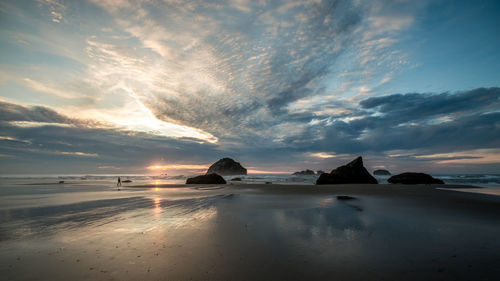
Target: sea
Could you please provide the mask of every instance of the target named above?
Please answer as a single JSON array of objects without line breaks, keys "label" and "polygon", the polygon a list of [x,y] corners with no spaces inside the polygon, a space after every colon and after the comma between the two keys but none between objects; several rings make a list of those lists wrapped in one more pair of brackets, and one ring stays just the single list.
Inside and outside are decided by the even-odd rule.
[{"label": "sea", "polygon": [[[35,175],[37,174],[23,175],[19,174],[13,175],[5,175],[0,175],[1,183],[37,184],[50,184],[54,183],[63,184],[116,184],[118,177],[120,177],[124,185],[149,185],[184,184],[187,178],[197,175],[155,175],[133,174],[83,174],[61,175],[57,174],[47,175]],[[250,174],[244,175],[223,176],[228,182],[236,178],[242,179],[237,183],[275,184],[314,185],[319,175],[267,174]],[[443,180],[445,184],[464,185],[471,185],[481,187],[500,187],[500,174],[432,174],[433,177]],[[387,181],[390,176],[383,176],[373,175],[380,184],[387,184]]]}]

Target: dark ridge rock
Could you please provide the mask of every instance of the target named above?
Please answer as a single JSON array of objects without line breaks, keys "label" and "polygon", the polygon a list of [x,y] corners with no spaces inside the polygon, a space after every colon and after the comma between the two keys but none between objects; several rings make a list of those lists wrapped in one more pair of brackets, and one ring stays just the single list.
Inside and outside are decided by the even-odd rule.
[{"label": "dark ridge rock", "polygon": [[389,183],[396,184],[445,184],[442,180],[434,178],[428,174],[422,173],[407,172],[405,173],[400,174],[390,177],[388,180]]},{"label": "dark ridge rock", "polygon": [[380,169],[376,170],[372,173],[375,175],[391,175],[391,173],[387,170],[383,169]]},{"label": "dark ridge rock", "polygon": [[224,158],[219,160],[210,166],[206,174],[207,175],[214,173],[221,175],[247,175],[247,169],[241,166],[240,162],[235,162],[233,159],[229,158]]},{"label": "dark ridge rock", "polygon": [[242,181],[242,179],[238,177],[234,178],[233,178],[229,181]]},{"label": "dark ridge rock", "polygon": [[305,170],[293,173],[293,175],[315,175],[315,172],[311,170],[307,169]]},{"label": "dark ridge rock", "polygon": [[317,179],[316,184],[320,185],[325,184],[378,184],[377,180],[369,173],[363,165],[362,157],[360,156],[351,162],[343,166],[341,166],[331,171],[331,173],[324,173]]},{"label": "dark ridge rock", "polygon": [[196,176],[197,177],[189,178],[187,179],[186,184],[226,184],[226,182],[223,177],[217,174],[213,173],[212,174]]},{"label": "dark ridge rock", "polygon": [[356,198],[349,196],[344,195],[340,195],[335,197],[339,200],[352,200],[356,199]]},{"label": "dark ridge rock", "polygon": [[128,180],[123,180],[122,183],[130,183],[133,181],[131,180],[126,179]]},{"label": "dark ridge rock", "polygon": [[316,173],[318,175],[322,175],[320,174],[326,173],[324,171],[320,170],[319,169]]}]

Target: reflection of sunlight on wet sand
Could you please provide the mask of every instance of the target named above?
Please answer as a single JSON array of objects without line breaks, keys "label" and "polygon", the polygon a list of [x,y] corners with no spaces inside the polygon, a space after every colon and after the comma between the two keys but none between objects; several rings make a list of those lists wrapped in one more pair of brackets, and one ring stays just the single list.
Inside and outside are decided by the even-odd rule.
[{"label": "reflection of sunlight on wet sand", "polygon": [[322,199],[319,201],[319,205],[323,207],[326,207],[330,205],[334,202],[336,201],[334,197],[329,197]]},{"label": "reflection of sunlight on wet sand", "polygon": [[[161,213],[161,199],[157,197],[156,197],[153,199],[154,203],[154,216],[155,218],[159,218]],[[157,189],[159,188],[155,188],[155,190]]]}]

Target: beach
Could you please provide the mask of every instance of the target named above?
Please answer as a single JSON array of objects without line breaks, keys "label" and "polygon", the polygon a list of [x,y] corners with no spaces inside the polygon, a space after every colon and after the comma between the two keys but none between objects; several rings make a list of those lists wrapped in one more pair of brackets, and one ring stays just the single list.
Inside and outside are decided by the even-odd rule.
[{"label": "beach", "polygon": [[440,189],[438,185],[297,185],[256,184],[196,185],[128,185],[119,191],[112,183],[106,182],[56,185],[46,181],[43,185],[4,183],[1,187],[0,210],[0,274],[3,280],[334,280],[497,280],[500,276],[500,196],[456,191],[451,189]]}]

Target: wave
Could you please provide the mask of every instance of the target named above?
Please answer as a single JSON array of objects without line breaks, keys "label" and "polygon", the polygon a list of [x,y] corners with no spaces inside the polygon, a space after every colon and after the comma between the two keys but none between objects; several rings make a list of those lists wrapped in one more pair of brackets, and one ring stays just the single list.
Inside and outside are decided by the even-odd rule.
[{"label": "wave", "polygon": [[[103,181],[116,182],[118,176],[123,180],[130,180],[136,182],[154,182],[156,181],[177,183],[183,183],[191,175],[177,175],[173,176],[165,175],[160,175],[116,174],[109,174],[105,175],[1,175],[0,179],[23,180],[31,180],[53,181],[57,182],[62,180],[74,182]],[[250,174],[248,175],[242,175],[224,176],[227,182],[236,177],[241,178],[241,183],[262,183],[285,184],[300,184],[313,185],[316,181],[319,175],[297,175],[275,174]],[[435,174],[432,176],[442,180],[447,184],[479,185],[483,186],[488,185],[500,186],[500,174]],[[384,184],[390,176],[386,176],[374,175],[379,183]]]}]

